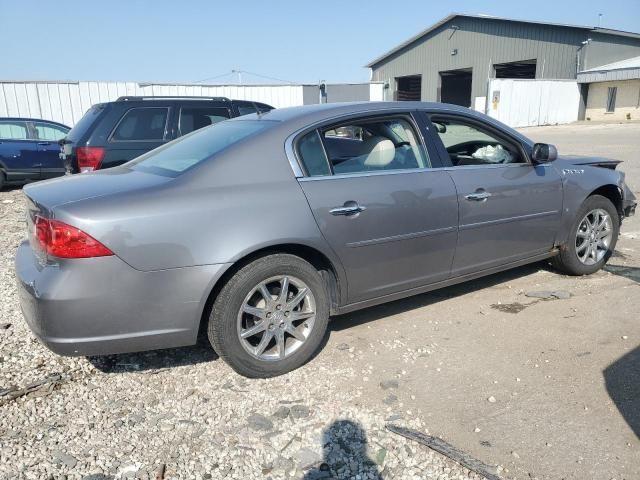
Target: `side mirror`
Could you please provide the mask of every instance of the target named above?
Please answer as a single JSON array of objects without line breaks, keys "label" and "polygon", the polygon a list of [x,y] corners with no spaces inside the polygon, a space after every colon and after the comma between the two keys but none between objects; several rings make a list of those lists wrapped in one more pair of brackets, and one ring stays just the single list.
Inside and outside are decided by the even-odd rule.
[{"label": "side mirror", "polygon": [[436,128],[437,132],[440,133],[446,133],[447,129],[446,125],[443,123],[436,122],[432,122]]},{"label": "side mirror", "polygon": [[536,143],[533,147],[532,154],[532,159],[534,163],[545,163],[553,161],[557,159],[557,150],[555,146],[551,144],[540,143]]}]

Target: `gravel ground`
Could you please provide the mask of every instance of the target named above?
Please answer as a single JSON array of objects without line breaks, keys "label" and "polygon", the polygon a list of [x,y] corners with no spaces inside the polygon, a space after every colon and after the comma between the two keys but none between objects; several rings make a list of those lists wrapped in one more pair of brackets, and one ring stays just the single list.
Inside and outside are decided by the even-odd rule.
[{"label": "gravel ground", "polygon": [[[624,224],[617,251],[607,270],[581,279],[560,276],[541,263],[334,319],[325,347],[309,365],[274,380],[246,380],[217,359],[206,343],[188,348],[90,359],[58,357],[37,343],[21,317],[14,284],[13,257],[24,232],[22,194],[18,187],[0,193],[0,479],[154,479],[164,467],[166,479],[280,478],[473,479],[481,478],[427,448],[384,430],[389,422],[439,436],[495,468],[503,478],[640,479],[640,348],[640,328],[637,313],[640,308],[640,217]],[[602,140],[622,131],[611,143],[624,161],[635,192],[640,186],[640,171],[632,159],[640,148],[640,126],[620,129],[572,126],[528,130],[532,138],[557,142],[562,153],[606,153],[609,148]]]},{"label": "gravel ground", "polygon": [[14,399],[9,395],[0,396],[0,479],[58,479],[154,479],[159,470],[165,467],[165,478],[203,479],[298,478],[393,478],[474,479],[479,477],[440,455],[385,430],[388,421],[429,433],[419,416],[405,409],[395,393],[402,372],[379,380],[378,390],[387,391],[386,401],[371,405],[362,387],[353,388],[345,400],[343,383],[362,374],[348,359],[356,357],[355,349],[345,344],[329,344],[309,366],[275,379],[252,381],[240,377],[215,356],[206,343],[190,348],[91,359],[58,357],[39,344],[31,334],[20,313],[14,281],[13,261],[15,250],[24,236],[24,209],[21,189],[0,192],[0,373],[0,391],[15,388],[22,389],[44,380],[48,383],[31,387],[32,392]]}]

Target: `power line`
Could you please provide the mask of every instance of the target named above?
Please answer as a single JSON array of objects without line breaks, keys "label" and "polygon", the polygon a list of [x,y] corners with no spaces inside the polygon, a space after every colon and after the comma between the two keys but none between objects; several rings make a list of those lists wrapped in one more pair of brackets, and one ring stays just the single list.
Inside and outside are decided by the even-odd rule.
[{"label": "power line", "polygon": [[233,70],[219,75],[209,77],[193,82],[196,83],[201,83],[212,80],[236,74],[247,74],[252,76],[282,83],[293,84],[300,82],[296,82],[260,74],[259,73],[242,70],[237,70]]},{"label": "power line", "polygon": [[223,74],[205,78],[201,80],[198,80],[192,83],[201,83],[207,81],[212,80],[223,77],[228,76],[233,74],[232,70]]}]

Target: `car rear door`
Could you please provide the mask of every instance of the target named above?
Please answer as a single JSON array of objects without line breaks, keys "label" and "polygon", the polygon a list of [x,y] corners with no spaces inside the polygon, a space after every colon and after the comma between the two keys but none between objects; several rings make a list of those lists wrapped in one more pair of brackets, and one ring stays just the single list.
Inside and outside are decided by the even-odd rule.
[{"label": "car rear door", "polygon": [[55,124],[48,122],[33,121],[31,124],[33,136],[36,142],[39,161],[41,166],[40,175],[42,179],[46,179],[64,175],[65,171],[64,163],[60,155],[60,147],[58,142],[67,135],[69,129],[60,125]]},{"label": "car rear door", "polygon": [[[320,230],[341,261],[347,273],[348,291],[346,303],[353,304],[449,278],[457,234],[457,201],[454,185],[447,171],[432,168],[435,154],[424,143],[411,112],[399,112],[352,118],[301,133],[292,144],[293,151],[304,167],[304,175],[299,180]],[[357,132],[350,137],[342,137],[349,146],[342,151],[339,142],[343,131]],[[348,157],[355,141],[361,144],[359,154]]]},{"label": "car rear door", "polygon": [[40,161],[38,154],[36,142],[30,135],[27,122],[23,120],[0,120],[0,171],[8,181],[17,181],[40,180]]},{"label": "car rear door", "polygon": [[560,225],[563,196],[561,179],[555,169],[543,164],[536,165],[531,163],[523,146],[517,139],[494,126],[483,123],[474,118],[456,114],[447,115],[431,114],[433,136],[441,140],[438,144],[443,163],[448,163],[446,169],[456,186],[459,206],[459,227],[457,247],[452,272],[454,277],[495,267],[549,252],[553,247],[557,230]]}]

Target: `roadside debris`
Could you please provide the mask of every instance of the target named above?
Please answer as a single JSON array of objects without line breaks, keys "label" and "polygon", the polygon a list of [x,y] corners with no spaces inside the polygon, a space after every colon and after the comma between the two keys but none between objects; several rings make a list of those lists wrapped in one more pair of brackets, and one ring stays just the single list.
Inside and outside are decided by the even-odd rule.
[{"label": "roadside debris", "polygon": [[544,300],[567,299],[571,298],[571,293],[567,291],[563,290],[554,290],[552,291],[543,290],[539,291],[533,291],[525,292],[524,294],[526,297],[543,299]]},{"label": "roadside debris", "polygon": [[536,303],[534,302],[528,304],[524,304],[517,302],[513,302],[515,303],[505,304],[499,303],[491,305],[491,308],[498,310],[505,313],[511,313],[516,314],[527,308],[527,307]]},{"label": "roadside debris", "polygon": [[0,330],[5,330],[10,328],[12,324],[10,323],[0,323]]},{"label": "roadside debris", "polygon": [[155,473],[155,480],[164,480],[165,478],[166,466],[165,464],[161,464],[157,469]]},{"label": "roadside debris", "polygon": [[58,375],[52,375],[41,380],[31,383],[23,388],[11,387],[0,391],[0,406],[4,405],[21,397],[36,392],[41,396],[50,394],[60,382],[62,379],[62,375],[56,374]]},{"label": "roadside debris", "polygon": [[497,467],[485,464],[453,446],[441,439],[410,429],[391,424],[387,424],[386,429],[401,436],[415,441],[455,461],[464,467],[475,472],[488,480],[501,480],[495,471],[497,471]]}]

